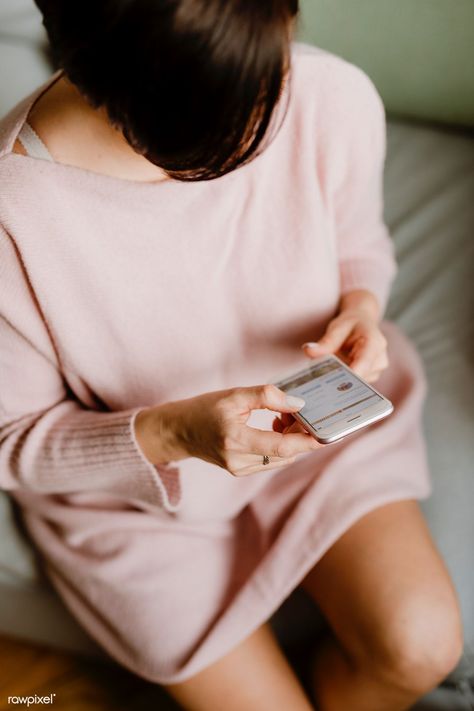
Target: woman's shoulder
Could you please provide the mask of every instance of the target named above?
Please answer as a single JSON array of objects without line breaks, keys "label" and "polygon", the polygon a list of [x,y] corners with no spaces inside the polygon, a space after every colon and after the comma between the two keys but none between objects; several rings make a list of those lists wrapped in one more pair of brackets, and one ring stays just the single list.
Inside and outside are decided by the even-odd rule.
[{"label": "woman's shoulder", "polygon": [[292,127],[297,127],[295,134],[299,143],[299,156],[309,155],[311,160],[317,162],[319,181],[324,182],[326,191],[338,190],[343,184],[352,185],[348,175],[360,175],[364,170],[381,165],[385,154],[386,134],[385,109],[382,101],[372,81],[363,70],[340,57],[310,45],[297,43],[293,46],[291,87]]},{"label": "woman's shoulder", "polygon": [[319,120],[328,125],[337,128],[340,122],[346,123],[350,117],[353,122],[362,121],[378,121],[384,114],[383,103],[373,82],[361,68],[338,56],[318,47],[301,42],[293,42],[292,47],[292,63],[293,69],[292,88],[296,101],[302,104],[308,116],[314,117],[316,111]]},{"label": "woman's shoulder", "polygon": [[4,158],[12,153],[19,133],[30,111],[36,102],[59,77],[62,72],[57,72],[51,76],[42,84],[21,100],[0,120],[0,158]]},{"label": "woman's shoulder", "polygon": [[291,51],[295,73],[305,81],[311,81],[314,85],[326,89],[330,87],[344,88],[349,91],[353,89],[363,89],[379,96],[374,84],[367,74],[358,66],[339,56],[317,46],[302,42],[292,42]]}]

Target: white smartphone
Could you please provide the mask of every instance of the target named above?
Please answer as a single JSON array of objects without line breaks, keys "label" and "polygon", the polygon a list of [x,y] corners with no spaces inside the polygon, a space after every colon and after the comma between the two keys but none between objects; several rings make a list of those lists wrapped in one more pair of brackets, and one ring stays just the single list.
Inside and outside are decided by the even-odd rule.
[{"label": "white smartphone", "polygon": [[289,394],[303,398],[306,404],[299,412],[292,414],[303,426],[310,433],[321,443],[328,444],[339,440],[346,436],[391,414],[394,408],[392,403],[353,371],[335,355],[328,355],[312,361],[304,368],[282,376],[272,382],[278,387]]}]

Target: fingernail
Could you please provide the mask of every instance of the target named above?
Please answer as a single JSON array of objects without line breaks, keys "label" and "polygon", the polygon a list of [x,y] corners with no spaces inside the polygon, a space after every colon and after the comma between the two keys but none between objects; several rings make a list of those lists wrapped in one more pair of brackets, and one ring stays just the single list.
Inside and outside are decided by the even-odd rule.
[{"label": "fingernail", "polygon": [[318,347],[320,343],[316,342],[307,342],[302,345],[302,348],[311,348]]},{"label": "fingernail", "polygon": [[286,404],[290,407],[294,408],[293,407],[301,409],[305,404],[305,400],[299,397],[288,395],[286,395]]}]

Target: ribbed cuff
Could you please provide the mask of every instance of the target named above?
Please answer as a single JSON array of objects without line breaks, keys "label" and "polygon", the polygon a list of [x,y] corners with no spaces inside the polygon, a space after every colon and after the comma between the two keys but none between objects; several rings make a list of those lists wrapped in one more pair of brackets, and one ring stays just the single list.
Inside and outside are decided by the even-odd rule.
[{"label": "ribbed cuff", "polygon": [[25,418],[2,444],[2,459],[7,465],[11,480],[1,484],[8,488],[17,488],[19,482],[22,487],[46,494],[102,491],[132,500],[142,501],[174,513],[177,509],[181,500],[180,473],[175,461],[156,467],[146,459],[136,439],[134,426],[135,416],[144,408],[136,408],[115,412],[100,412],[79,408],[77,403],[66,400],[35,417]]}]

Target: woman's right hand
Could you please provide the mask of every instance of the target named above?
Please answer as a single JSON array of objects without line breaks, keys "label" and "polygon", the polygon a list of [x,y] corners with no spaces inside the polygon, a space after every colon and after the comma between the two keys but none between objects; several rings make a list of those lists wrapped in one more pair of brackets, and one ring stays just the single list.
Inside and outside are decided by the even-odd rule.
[{"label": "woman's right hand", "polygon": [[[236,388],[208,393],[188,399],[167,403],[140,411],[135,418],[135,433],[137,441],[147,459],[156,465],[189,457],[196,457],[224,468],[235,476],[243,476],[267,469],[285,466],[294,461],[297,455],[310,452],[323,446],[307,432],[296,432],[286,433],[256,429],[246,424],[253,409],[267,409],[281,413],[295,413],[303,407],[305,401],[287,395],[275,386],[268,384],[263,386]],[[270,462],[266,465],[262,464],[264,455],[268,455]]]}]

